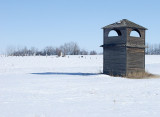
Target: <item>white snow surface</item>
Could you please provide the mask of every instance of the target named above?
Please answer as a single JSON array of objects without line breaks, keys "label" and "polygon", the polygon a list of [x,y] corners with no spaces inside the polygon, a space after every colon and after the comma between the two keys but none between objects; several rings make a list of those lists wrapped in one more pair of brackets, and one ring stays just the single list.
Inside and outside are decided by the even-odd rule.
[{"label": "white snow surface", "polygon": [[[142,79],[130,79],[118,77],[113,77],[106,75],[101,74],[103,65],[103,55],[89,56],[90,55],[81,57],[82,56],[69,56],[57,58],[56,56],[52,56],[44,57],[40,56],[30,57],[7,57],[1,56],[0,59],[0,117],[160,117],[160,78]],[[160,56],[156,55],[146,55],[146,69],[148,72],[160,75]]]}]

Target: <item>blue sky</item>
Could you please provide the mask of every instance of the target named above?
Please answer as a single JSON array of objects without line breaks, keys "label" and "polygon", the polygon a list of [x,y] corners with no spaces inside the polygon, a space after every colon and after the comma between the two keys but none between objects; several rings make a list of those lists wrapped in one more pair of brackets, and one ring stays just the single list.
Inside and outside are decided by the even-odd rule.
[{"label": "blue sky", "polygon": [[103,32],[101,28],[106,25],[113,23],[122,19],[128,19],[149,29],[146,33],[146,43],[160,43],[160,35],[159,37],[160,29],[160,1],[156,0],[149,1],[145,0],[120,0],[59,0],[0,0],[0,52],[4,52],[7,47],[11,46],[20,47],[25,46],[29,47],[33,46],[41,49],[47,46],[58,46],[66,42],[77,42],[81,48],[88,50],[95,50],[102,53],[102,48],[98,47],[103,43]]}]

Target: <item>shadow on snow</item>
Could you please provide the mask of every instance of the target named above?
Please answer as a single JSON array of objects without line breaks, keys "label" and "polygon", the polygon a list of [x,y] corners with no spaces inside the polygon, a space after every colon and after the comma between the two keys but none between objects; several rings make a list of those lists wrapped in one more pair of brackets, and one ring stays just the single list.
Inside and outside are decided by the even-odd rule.
[{"label": "shadow on snow", "polygon": [[85,76],[98,75],[98,73],[73,73],[59,72],[45,72],[43,73],[32,73],[30,74],[41,75],[76,75],[74,76],[78,75],[81,76]]}]

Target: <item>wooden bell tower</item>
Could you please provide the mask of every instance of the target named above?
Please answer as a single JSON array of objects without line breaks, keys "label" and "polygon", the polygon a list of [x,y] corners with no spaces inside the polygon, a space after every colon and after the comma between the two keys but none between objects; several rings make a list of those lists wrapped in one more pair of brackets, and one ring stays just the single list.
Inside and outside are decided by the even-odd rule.
[{"label": "wooden bell tower", "polygon": [[[119,76],[127,76],[127,74],[135,72],[145,72],[145,30],[147,30],[146,28],[141,26],[126,19],[124,19],[120,21],[106,26],[102,28],[103,30],[103,45],[100,47],[103,47],[103,73],[105,74]],[[112,31],[115,31],[117,34],[117,36],[111,36],[108,34]],[[138,35],[137,37],[131,35],[132,32],[136,32]]]}]

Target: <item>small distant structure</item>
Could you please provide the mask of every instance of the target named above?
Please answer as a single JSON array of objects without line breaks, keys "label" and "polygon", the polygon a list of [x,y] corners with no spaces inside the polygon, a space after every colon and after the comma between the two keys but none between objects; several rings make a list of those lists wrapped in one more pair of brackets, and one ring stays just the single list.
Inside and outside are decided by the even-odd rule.
[{"label": "small distant structure", "polygon": [[58,54],[58,57],[65,57],[65,53],[64,55],[63,52],[60,51]]},{"label": "small distant structure", "polygon": [[[145,72],[145,30],[147,30],[148,29],[144,27],[137,24],[126,19],[124,19],[120,21],[106,26],[102,28],[103,30],[103,45],[100,46],[103,47],[103,73],[105,74],[117,76],[127,76],[127,74],[135,72]],[[115,32],[117,35],[118,36],[113,35],[111,36],[109,35],[111,31]],[[137,37],[130,35],[134,32],[138,34],[138,36]]]},{"label": "small distant structure", "polygon": [[58,53],[58,57],[61,57],[63,54],[61,51]]}]

